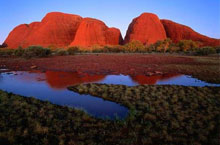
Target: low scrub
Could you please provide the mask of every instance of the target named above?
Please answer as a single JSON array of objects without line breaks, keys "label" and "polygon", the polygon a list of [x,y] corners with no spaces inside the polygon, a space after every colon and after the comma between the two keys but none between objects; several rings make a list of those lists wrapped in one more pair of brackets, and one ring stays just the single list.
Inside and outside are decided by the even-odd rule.
[{"label": "low scrub", "polygon": [[216,49],[212,47],[201,47],[203,48],[199,48],[196,50],[196,54],[199,55],[206,55],[213,54],[217,53],[217,49]]},{"label": "low scrub", "polygon": [[0,48],[0,56],[4,57],[5,55],[5,57],[12,56],[14,51],[13,49]]},{"label": "low scrub", "polygon": [[24,48],[24,52],[22,56],[26,58],[39,57],[46,57],[50,55],[51,54],[51,50],[47,48],[44,48],[40,46],[31,46],[29,47],[25,49]]},{"label": "low scrub", "polygon": [[80,47],[78,47],[74,46],[76,47],[71,47],[67,49],[67,51],[69,55],[73,55],[80,51],[79,48]]},{"label": "low scrub", "polygon": [[106,46],[95,45],[88,47],[85,48],[77,46],[66,49],[61,48],[59,49],[54,49],[44,48],[40,46],[31,46],[25,49],[24,49],[20,47],[17,49],[0,48],[0,56],[13,56],[29,58],[34,57],[46,57],[51,55],[49,54],[61,56],[66,55],[74,55],[78,53],[150,53],[154,52],[159,53],[181,53],[193,55],[208,55],[213,54],[220,53],[220,47],[208,47],[210,46],[203,47],[199,47],[200,44],[191,40],[182,40],[177,43],[173,43],[171,39],[167,39],[158,41],[156,43],[148,45],[144,45],[139,41],[134,40],[124,45]]}]

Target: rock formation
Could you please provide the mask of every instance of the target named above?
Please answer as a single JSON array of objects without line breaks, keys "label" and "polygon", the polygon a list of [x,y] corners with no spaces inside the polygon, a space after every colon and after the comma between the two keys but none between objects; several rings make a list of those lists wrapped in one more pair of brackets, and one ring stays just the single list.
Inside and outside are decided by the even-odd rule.
[{"label": "rock formation", "polygon": [[17,48],[20,46],[25,48],[31,45],[40,45],[44,47],[52,46],[61,47],[65,47],[67,46],[73,41],[75,34],[82,19],[80,16],[70,14],[66,14],[58,12],[51,12],[53,13],[48,13],[43,19],[41,22],[35,22],[28,25],[29,24],[23,24],[18,26],[11,32],[10,33],[8,37],[5,41],[4,43],[8,45],[9,48]]},{"label": "rock formation", "polygon": [[159,40],[163,40],[166,39],[166,33],[160,20],[157,15],[150,13],[144,13],[139,16],[140,17],[135,18],[129,26],[127,32],[124,42],[125,43],[131,42],[133,40],[137,40],[143,43],[144,44],[150,44],[154,43]]},{"label": "rock formation", "polygon": [[167,37],[171,38],[172,41],[176,43],[181,40],[191,40],[200,42],[202,46],[219,46],[220,44],[220,39],[216,39],[210,38],[206,36],[200,34],[194,31],[194,30],[187,26],[179,24],[169,20],[161,20],[162,23],[166,32]]},{"label": "rock formation", "polygon": [[169,20],[160,20],[157,15],[150,13],[142,13],[139,17],[135,18],[129,26],[127,32],[124,42],[121,35],[120,30],[116,28],[110,28],[105,25],[105,23],[99,20],[90,18],[83,18],[77,15],[61,13],[59,12],[51,12],[44,17],[41,22],[34,22],[30,24],[23,24],[16,27],[12,30],[7,38],[1,47],[16,48],[20,46],[24,48],[33,45],[40,45],[44,47],[51,47],[66,48],[70,46],[81,46],[86,47],[94,45],[114,45],[125,44],[134,40],[138,40],[144,44],[151,44],[156,42],[159,40],[163,40],[167,38],[171,38],[175,43],[183,39],[196,41],[201,42],[202,46],[206,45],[213,46],[220,46],[220,39],[214,39],[200,34],[196,32],[189,27],[173,22]]},{"label": "rock formation", "polygon": [[96,19],[88,18],[84,18],[80,25],[78,29],[74,40],[71,44],[70,46],[83,46],[102,45],[116,45],[121,44],[123,40],[119,29],[113,28],[109,28],[101,21]]}]

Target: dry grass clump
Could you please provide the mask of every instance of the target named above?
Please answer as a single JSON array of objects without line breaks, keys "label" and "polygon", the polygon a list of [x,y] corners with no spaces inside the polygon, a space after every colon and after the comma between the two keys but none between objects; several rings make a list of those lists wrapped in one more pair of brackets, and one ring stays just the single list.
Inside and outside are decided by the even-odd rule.
[{"label": "dry grass clump", "polygon": [[[130,108],[130,114],[123,124],[129,131],[127,132],[135,132],[132,138],[137,140],[142,143],[149,141],[148,144],[218,144],[218,138],[220,134],[219,130],[220,130],[220,87],[196,87],[174,86],[165,85],[161,86],[155,85],[143,85],[131,87],[120,85],[92,84],[99,88],[100,88],[99,93],[93,93],[93,95],[122,104]],[[68,88],[77,92],[79,86],[75,86],[73,87]],[[90,85],[84,85],[84,87],[90,88]],[[85,94],[90,94],[90,91]]]}]

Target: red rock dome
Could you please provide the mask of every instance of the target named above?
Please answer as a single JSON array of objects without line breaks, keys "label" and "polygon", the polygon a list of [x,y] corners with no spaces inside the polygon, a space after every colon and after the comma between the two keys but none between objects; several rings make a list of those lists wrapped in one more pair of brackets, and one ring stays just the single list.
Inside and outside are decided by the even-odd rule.
[{"label": "red rock dome", "polygon": [[117,45],[122,43],[122,37],[119,29],[113,28],[108,28],[105,24],[105,23],[99,20],[91,18],[84,18],[79,27],[75,36],[75,38],[73,42],[72,42],[70,46],[83,46],[102,45]]},{"label": "red rock dome", "polygon": [[17,48],[21,46],[25,48],[31,45],[40,45],[46,47],[47,47],[51,45],[58,47],[64,47],[69,45],[73,40],[76,32],[82,19],[80,16],[70,14],[66,14],[58,12],[51,12],[46,15],[41,22],[35,22],[30,24],[30,25],[26,24],[20,25],[13,30],[5,41],[4,43],[8,45],[9,48]]},{"label": "red rock dome", "polygon": [[220,39],[216,39],[210,38],[206,36],[200,34],[194,31],[194,30],[187,26],[179,24],[169,20],[161,20],[162,23],[165,29],[167,37],[171,38],[172,41],[176,43],[181,40],[191,40],[201,42],[202,46],[219,46],[220,44]]},{"label": "red rock dome", "polygon": [[157,42],[158,40],[162,40],[166,39],[166,33],[162,24],[160,21],[160,20],[157,15],[150,13],[144,13],[139,16],[140,17],[135,18],[129,26],[127,32],[124,42],[125,43],[131,42],[133,40],[138,40],[144,44],[151,44]]},{"label": "red rock dome", "polygon": [[22,24],[18,26],[13,29],[9,34],[7,38],[4,43],[5,45],[6,43],[7,47],[12,48],[18,48],[18,47],[23,45],[21,44],[25,42],[24,41],[27,37],[29,35],[31,27],[30,29],[29,25],[25,24]]}]

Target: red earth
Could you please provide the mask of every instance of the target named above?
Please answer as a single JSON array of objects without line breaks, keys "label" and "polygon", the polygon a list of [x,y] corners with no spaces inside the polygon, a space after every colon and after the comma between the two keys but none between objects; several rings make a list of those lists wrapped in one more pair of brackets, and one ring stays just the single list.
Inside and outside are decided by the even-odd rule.
[{"label": "red earth", "polygon": [[[165,77],[168,74],[184,74],[191,75],[205,81],[220,83],[219,77],[220,71],[218,71],[219,61],[219,57],[197,57],[177,55],[161,54],[119,54],[85,54],[70,56],[53,56],[46,58],[34,58],[30,59],[7,57],[0,57],[0,69],[6,68],[15,71],[25,71],[36,70],[44,72],[47,71],[77,72],[78,74],[83,76],[90,75],[100,75],[121,74],[133,76],[155,76],[156,75]],[[135,79],[139,81],[141,77]],[[145,77],[143,80],[144,81],[148,79]]]},{"label": "red earth", "polygon": [[154,55],[154,54],[150,55],[138,54],[83,54],[85,55],[65,56],[56,56],[45,58],[35,58],[31,59],[15,58],[0,58],[0,68],[7,68],[13,70],[32,70],[32,68],[43,71],[55,71],[74,72],[94,74],[116,74],[139,75],[144,74],[148,75],[149,72],[162,71],[163,73],[170,72],[178,73],[177,70],[165,70],[161,67],[164,65],[171,64],[188,64],[190,65],[198,63],[193,60],[195,59],[179,56]]}]

